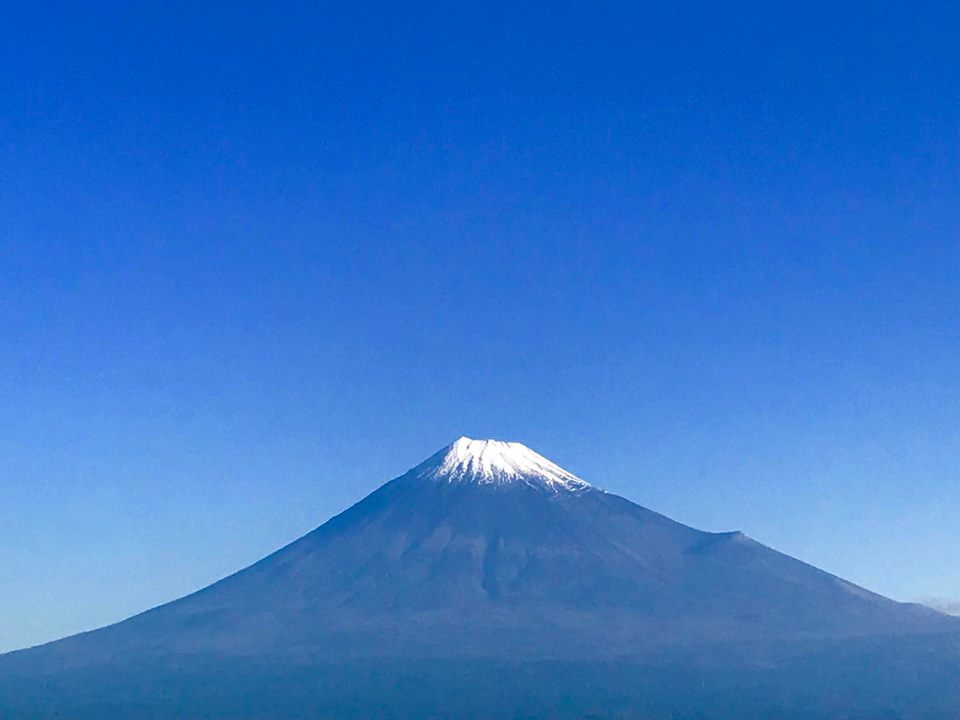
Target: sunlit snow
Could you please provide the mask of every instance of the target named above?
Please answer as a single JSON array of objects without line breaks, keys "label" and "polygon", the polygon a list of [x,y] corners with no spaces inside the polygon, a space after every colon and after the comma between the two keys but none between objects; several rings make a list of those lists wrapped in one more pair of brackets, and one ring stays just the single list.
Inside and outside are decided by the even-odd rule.
[{"label": "sunlit snow", "polygon": [[476,440],[462,436],[439,454],[435,456],[416,469],[419,477],[455,482],[470,481],[485,484],[503,484],[513,482],[522,482],[529,485],[541,486],[556,491],[562,490],[575,491],[590,487],[588,483],[565,470],[521,443],[492,440]]}]

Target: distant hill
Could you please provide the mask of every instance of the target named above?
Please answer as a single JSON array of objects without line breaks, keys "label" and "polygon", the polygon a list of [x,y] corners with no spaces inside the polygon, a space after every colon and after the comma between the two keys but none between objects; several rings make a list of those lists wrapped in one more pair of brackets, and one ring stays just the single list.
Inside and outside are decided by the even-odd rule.
[{"label": "distant hill", "polygon": [[924,601],[923,604],[939,612],[949,615],[956,616],[960,616],[960,601],[956,601],[940,599],[933,599]]}]

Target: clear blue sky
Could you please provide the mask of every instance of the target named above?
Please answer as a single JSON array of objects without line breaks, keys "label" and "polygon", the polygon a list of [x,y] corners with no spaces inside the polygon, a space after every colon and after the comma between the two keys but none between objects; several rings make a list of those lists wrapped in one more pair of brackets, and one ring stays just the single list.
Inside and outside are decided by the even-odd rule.
[{"label": "clear blue sky", "polygon": [[461,434],[522,441],[590,481],[697,527],[741,530],[772,546],[899,599],[960,597],[960,169],[960,7],[955,3],[699,4],[660,10],[595,3],[485,4],[474,9],[402,4],[266,8],[264,3],[70,4],[7,8],[0,38],[0,650],[27,645],[115,620],[196,589],[287,543]]}]

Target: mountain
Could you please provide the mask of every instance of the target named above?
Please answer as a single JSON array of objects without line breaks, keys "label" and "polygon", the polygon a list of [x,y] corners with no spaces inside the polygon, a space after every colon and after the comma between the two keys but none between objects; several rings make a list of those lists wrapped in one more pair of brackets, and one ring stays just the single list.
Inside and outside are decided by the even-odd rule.
[{"label": "mountain", "polygon": [[766,547],[737,532],[711,533],[696,530],[594,487],[519,443],[460,439],[299,540],[216,584],[110,627],[0,657],[0,717],[134,718],[199,717],[301,718],[312,717],[636,717],[641,718],[852,717],[955,718],[960,702],[960,622],[919,605],[897,603]]}]

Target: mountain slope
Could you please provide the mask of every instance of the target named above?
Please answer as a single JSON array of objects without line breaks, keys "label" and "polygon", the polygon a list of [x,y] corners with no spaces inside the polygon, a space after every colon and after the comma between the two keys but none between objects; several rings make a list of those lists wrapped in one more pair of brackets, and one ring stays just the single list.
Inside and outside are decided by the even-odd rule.
[{"label": "mountain slope", "polygon": [[306,536],[252,566],[201,591],[107,628],[0,658],[0,674],[6,668],[22,679],[67,672],[93,674],[128,664],[152,667],[146,678],[155,679],[171,669],[218,673],[238,663],[273,667],[374,667],[399,661],[634,663],[649,675],[657,667],[709,668],[713,674],[732,664],[757,669],[837,647],[900,647],[923,638],[951,637],[958,624],[926,608],[894,602],[761,545],[739,533],[704,533],[597,489],[519,444],[461,439],[391,482]]}]

